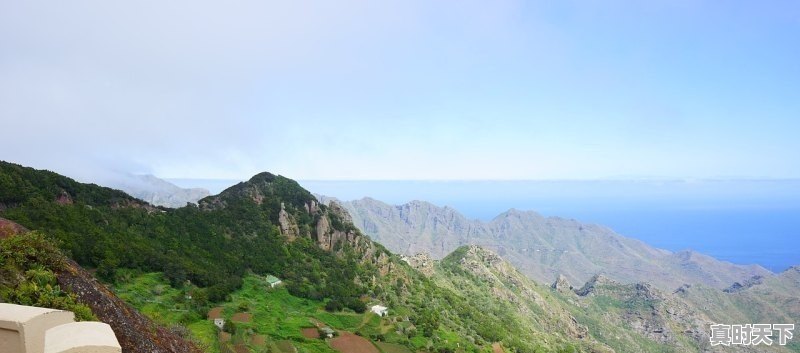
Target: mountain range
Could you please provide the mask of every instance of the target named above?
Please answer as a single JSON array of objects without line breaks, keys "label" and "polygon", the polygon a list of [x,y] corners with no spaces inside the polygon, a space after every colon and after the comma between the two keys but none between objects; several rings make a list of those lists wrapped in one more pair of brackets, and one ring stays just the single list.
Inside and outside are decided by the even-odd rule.
[{"label": "mountain range", "polygon": [[[494,250],[528,276],[540,283],[552,283],[560,274],[572,283],[584,283],[598,273],[623,283],[648,282],[665,291],[672,291],[686,284],[701,284],[720,289],[726,288],[737,282],[743,282],[754,277],[774,277],[772,272],[758,265],[737,265],[689,250],[674,252],[652,247],[638,240],[622,236],[607,227],[556,217],[545,217],[534,212],[511,209],[486,222],[468,219],[453,208],[441,207],[422,201],[414,201],[401,205],[391,205],[369,198],[344,202],[337,200],[352,216],[354,224],[373,239],[395,252],[409,256],[422,252],[428,253],[435,259],[440,259],[461,246],[473,244]],[[324,203],[336,199],[318,195]]]},{"label": "mountain range", "polygon": [[[0,301],[65,308],[110,324],[123,345],[123,352],[331,352],[349,353],[357,348],[370,352],[756,352],[798,352],[800,345],[709,347],[708,330],[711,323],[797,323],[800,316],[800,272],[796,267],[780,274],[724,263],[695,254],[675,255],[620,236],[606,229],[567,220],[544,218],[528,212],[511,211],[485,225],[463,220],[452,209],[444,219],[426,205],[383,209],[385,219],[407,223],[403,227],[392,221],[365,223],[363,215],[348,211],[348,205],[316,197],[289,178],[263,172],[220,193],[176,209],[154,206],[117,190],[81,183],[54,173],[0,161],[0,255]],[[671,265],[685,268],[678,279],[646,278],[626,266]],[[513,250],[521,255],[547,249],[553,255],[533,257],[537,271],[521,267],[509,249],[514,241],[521,243]],[[385,235],[386,247],[367,234],[381,227],[391,227],[401,241]],[[426,251],[437,256],[396,254],[390,249],[414,243],[414,252]],[[213,311],[236,323],[219,329],[207,317]],[[389,315],[378,316],[366,309],[377,302],[389,308]],[[496,243],[473,244],[469,239],[483,239],[488,228]],[[338,337],[326,338],[308,332],[331,328]],[[275,289],[264,281],[272,275],[284,281]],[[417,229],[426,229],[427,241],[414,241]],[[544,280],[534,280],[538,271]]]}]

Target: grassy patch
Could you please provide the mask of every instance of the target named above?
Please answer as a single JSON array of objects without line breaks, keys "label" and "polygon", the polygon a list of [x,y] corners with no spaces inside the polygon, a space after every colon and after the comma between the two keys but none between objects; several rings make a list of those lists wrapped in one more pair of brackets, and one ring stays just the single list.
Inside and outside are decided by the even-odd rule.
[{"label": "grassy patch", "polygon": [[[212,305],[223,307],[222,316],[228,321],[235,313],[246,312],[252,315],[251,323],[235,323],[234,342],[249,342],[252,335],[264,335],[267,347],[277,352],[292,353],[331,353],[336,351],[325,340],[305,337],[302,333],[303,328],[316,327],[319,322],[341,331],[361,333],[367,339],[385,335],[392,339],[397,352],[408,340],[403,336],[396,337],[394,324],[372,313],[359,314],[347,311],[331,313],[324,310],[324,302],[296,297],[290,294],[285,287],[270,288],[261,276],[249,275],[244,278],[242,288],[230,295],[230,301]],[[136,273],[131,271],[124,276],[125,280],[117,284],[114,289],[120,297],[157,322],[166,326],[178,324],[186,326],[195,340],[212,353],[219,353],[218,329],[203,315],[191,310],[191,303],[185,294],[190,290],[172,288],[161,273]],[[424,347],[429,340],[423,338],[417,347]],[[253,347],[255,352],[264,351],[265,347]]]},{"label": "grassy patch", "polygon": [[402,345],[390,343],[382,342],[376,342],[376,346],[384,353],[412,353],[412,351],[406,347]]}]

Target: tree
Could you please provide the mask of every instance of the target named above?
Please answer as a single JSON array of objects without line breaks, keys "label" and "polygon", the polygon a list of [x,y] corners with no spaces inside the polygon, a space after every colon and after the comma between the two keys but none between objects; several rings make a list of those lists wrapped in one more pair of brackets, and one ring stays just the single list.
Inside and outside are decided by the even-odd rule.
[{"label": "tree", "polygon": [[223,331],[229,333],[233,335],[236,331],[236,325],[230,320],[226,320],[223,326]]}]

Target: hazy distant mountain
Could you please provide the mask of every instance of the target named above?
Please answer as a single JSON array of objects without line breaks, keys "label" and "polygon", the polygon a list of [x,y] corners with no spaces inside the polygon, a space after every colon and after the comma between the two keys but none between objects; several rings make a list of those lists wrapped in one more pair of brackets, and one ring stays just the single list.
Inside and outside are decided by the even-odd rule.
[{"label": "hazy distant mountain", "polygon": [[129,175],[106,182],[109,186],[124,191],[130,195],[154,205],[176,208],[186,206],[187,203],[195,203],[199,200],[211,194],[208,190],[201,188],[193,188],[185,189],[151,175]]},{"label": "hazy distant mountain", "polygon": [[395,206],[369,198],[341,203],[352,215],[354,224],[371,237],[393,251],[407,255],[428,251],[433,258],[440,259],[462,245],[475,244],[492,249],[516,266],[522,272],[541,283],[552,283],[560,273],[573,283],[584,283],[598,272],[623,283],[649,282],[666,291],[672,291],[684,284],[701,284],[720,289],[726,288],[736,282],[742,282],[754,276],[773,277],[773,273],[758,265],[737,265],[691,251],[672,252],[655,248],[635,239],[624,237],[605,227],[556,217],[544,217],[534,212],[510,209],[487,223],[468,219],[452,208],[439,207],[421,200]]}]

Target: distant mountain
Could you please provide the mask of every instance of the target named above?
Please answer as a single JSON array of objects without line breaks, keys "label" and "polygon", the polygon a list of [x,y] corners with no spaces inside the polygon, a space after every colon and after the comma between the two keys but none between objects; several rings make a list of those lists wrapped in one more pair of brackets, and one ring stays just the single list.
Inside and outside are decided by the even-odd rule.
[{"label": "distant mountain", "polygon": [[[701,284],[721,289],[756,276],[768,278],[775,275],[759,265],[742,266],[718,260],[690,250],[675,252],[655,248],[635,239],[624,237],[605,227],[556,217],[544,217],[534,212],[511,209],[486,222],[468,219],[451,207],[439,207],[421,200],[395,206],[369,198],[340,203],[352,216],[354,224],[373,239],[393,251],[410,256],[425,251],[438,260],[462,245],[475,244],[494,250],[527,275],[541,283],[550,283],[560,274],[573,283],[584,283],[597,274],[603,274],[622,283],[648,282],[665,291],[672,291],[684,284]],[[329,198],[322,197],[323,202]]]},{"label": "distant mountain", "polygon": [[126,175],[122,177],[114,178],[108,181],[108,186],[122,190],[130,195],[154,205],[175,208],[186,206],[187,203],[196,203],[201,199],[210,195],[208,190],[201,188],[191,188],[187,189],[181,188],[169,182],[151,175]]}]

